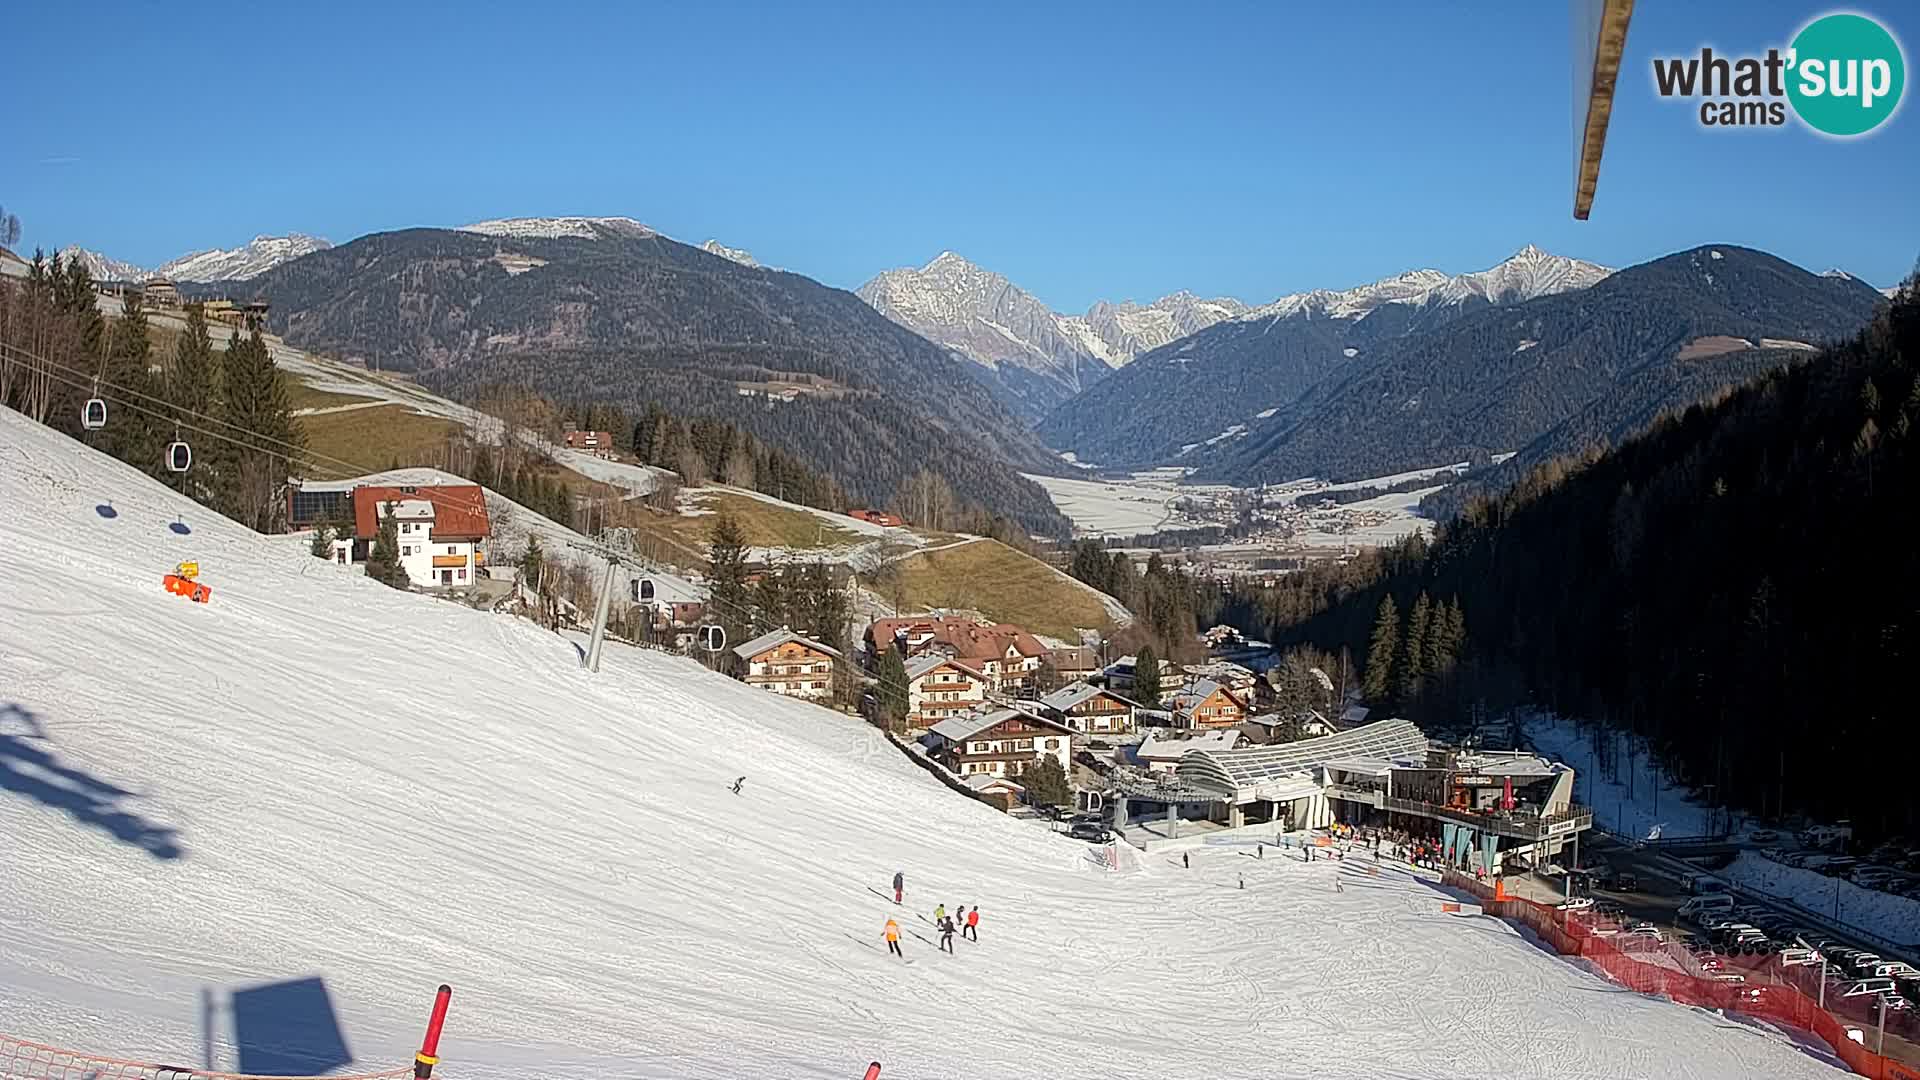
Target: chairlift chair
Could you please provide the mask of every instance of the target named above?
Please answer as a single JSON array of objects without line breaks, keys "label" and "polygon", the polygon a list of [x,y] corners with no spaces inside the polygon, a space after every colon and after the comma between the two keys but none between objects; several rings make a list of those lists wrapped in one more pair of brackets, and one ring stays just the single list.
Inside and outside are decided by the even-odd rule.
[{"label": "chairlift chair", "polygon": [[107,405],[104,399],[97,397],[87,399],[83,407],[81,421],[84,430],[98,430],[105,427],[107,420]]},{"label": "chairlift chair", "polygon": [[650,578],[639,578],[631,581],[632,598],[635,603],[650,604],[655,600],[655,584]]},{"label": "chairlift chair", "polygon": [[190,447],[188,443],[176,439],[168,445],[166,461],[169,471],[176,473],[184,473],[190,468],[192,457]]},{"label": "chairlift chair", "polygon": [[699,632],[699,640],[704,650],[709,653],[719,653],[725,648],[726,638],[724,628],[715,624],[707,624],[700,627]]}]

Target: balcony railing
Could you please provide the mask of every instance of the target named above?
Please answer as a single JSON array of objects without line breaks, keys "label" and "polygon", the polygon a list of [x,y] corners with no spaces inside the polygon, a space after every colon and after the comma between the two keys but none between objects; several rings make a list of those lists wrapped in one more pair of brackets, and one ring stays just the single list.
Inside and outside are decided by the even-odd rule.
[{"label": "balcony railing", "polygon": [[1327,797],[1360,803],[1378,808],[1382,807],[1385,796],[1383,792],[1351,785],[1329,784],[1326,788]]},{"label": "balcony railing", "polygon": [[1545,816],[1513,811],[1479,811],[1414,800],[1385,796],[1375,805],[1389,811],[1448,821],[1481,831],[1528,841],[1538,841],[1568,835],[1591,828],[1593,815],[1588,808],[1576,807],[1561,813]]}]

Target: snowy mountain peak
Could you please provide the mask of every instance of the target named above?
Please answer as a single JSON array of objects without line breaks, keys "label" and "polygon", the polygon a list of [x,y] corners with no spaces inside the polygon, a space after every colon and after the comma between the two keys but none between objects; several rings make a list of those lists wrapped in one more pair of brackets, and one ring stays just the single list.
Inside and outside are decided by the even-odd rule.
[{"label": "snowy mountain peak", "polygon": [[1076,389],[1079,377],[1069,374],[1090,361],[1107,368],[1119,367],[1152,348],[1246,312],[1246,305],[1232,298],[1205,299],[1184,290],[1143,305],[1131,301],[1094,303],[1085,314],[1070,316],[1055,312],[999,274],[979,266],[947,249],[918,269],[904,268],[882,272],[858,290],[859,296],[891,319],[994,370],[1006,362],[1055,375]]},{"label": "snowy mountain peak", "polygon": [[509,238],[534,238],[543,239],[566,238],[599,239],[608,234],[641,237],[658,235],[655,230],[630,217],[597,217],[563,216],[499,219],[477,222],[459,227],[459,231]]},{"label": "snowy mountain peak", "polygon": [[761,264],[746,250],[726,246],[715,239],[709,239],[700,245],[701,250],[744,266],[758,268]]},{"label": "snowy mountain peak", "polygon": [[1831,278],[1843,280],[1855,280],[1853,275],[1839,268],[1835,267],[1821,272],[1820,276],[1824,278]]},{"label": "snowy mountain peak", "polygon": [[131,263],[126,262],[71,244],[57,253],[66,262],[80,261],[95,281],[143,281],[152,276],[151,272]]},{"label": "snowy mountain peak", "polygon": [[1319,289],[1284,296],[1243,316],[1248,319],[1287,318],[1299,315],[1349,319],[1361,317],[1385,304],[1457,304],[1477,299],[1496,304],[1516,303],[1536,297],[1585,288],[1606,277],[1612,270],[1590,262],[1554,255],[1530,243],[1489,270],[1451,276],[1434,269],[1416,269],[1358,287],[1337,291]]},{"label": "snowy mountain peak", "polygon": [[231,249],[211,249],[190,254],[161,265],[156,272],[158,276],[189,282],[208,282],[251,279],[283,263],[332,246],[329,241],[318,237],[297,233],[282,237],[259,235],[244,246]]}]

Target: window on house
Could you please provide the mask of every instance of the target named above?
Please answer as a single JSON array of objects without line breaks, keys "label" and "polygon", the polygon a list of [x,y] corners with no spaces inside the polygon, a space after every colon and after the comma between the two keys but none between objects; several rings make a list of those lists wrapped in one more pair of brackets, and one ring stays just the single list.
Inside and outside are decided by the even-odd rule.
[{"label": "window on house", "polygon": [[457,573],[458,580],[465,581],[467,577],[467,571],[464,569],[460,569]]}]

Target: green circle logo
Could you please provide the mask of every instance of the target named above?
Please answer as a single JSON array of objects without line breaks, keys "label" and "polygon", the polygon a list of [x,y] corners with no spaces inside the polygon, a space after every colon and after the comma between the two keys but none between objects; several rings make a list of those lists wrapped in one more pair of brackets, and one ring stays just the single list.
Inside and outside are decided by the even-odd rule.
[{"label": "green circle logo", "polygon": [[1843,13],[1824,16],[1808,24],[1792,41],[1788,96],[1798,116],[1813,129],[1831,136],[1848,137],[1869,133],[1895,112],[1904,90],[1904,59],[1898,41],[1876,21],[1858,14]]}]

